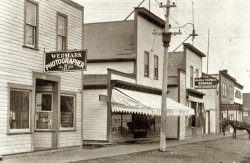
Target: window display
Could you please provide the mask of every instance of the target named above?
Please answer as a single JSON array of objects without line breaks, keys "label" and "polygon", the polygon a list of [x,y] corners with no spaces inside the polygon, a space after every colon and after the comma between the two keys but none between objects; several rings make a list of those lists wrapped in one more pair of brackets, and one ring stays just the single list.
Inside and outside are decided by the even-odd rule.
[{"label": "window display", "polygon": [[30,102],[30,92],[28,91],[16,90],[12,89],[14,90],[10,90],[10,103],[9,122],[9,128],[12,129],[28,129],[29,127],[29,120]]},{"label": "window display", "polygon": [[38,93],[37,92],[36,99],[36,129],[51,129],[52,127],[52,94]]},{"label": "window display", "polygon": [[61,116],[61,127],[68,128],[70,128],[74,127],[74,115],[75,101],[75,97],[70,95],[61,95],[61,103],[60,101],[61,107],[60,106]]}]

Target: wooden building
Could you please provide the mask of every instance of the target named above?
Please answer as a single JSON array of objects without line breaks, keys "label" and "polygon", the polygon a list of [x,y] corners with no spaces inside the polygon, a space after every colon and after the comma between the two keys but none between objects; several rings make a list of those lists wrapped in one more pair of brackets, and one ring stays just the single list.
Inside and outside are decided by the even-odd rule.
[{"label": "wooden building", "polygon": [[203,90],[195,88],[195,78],[200,78],[202,75],[202,59],[206,55],[194,46],[188,43],[183,43],[183,51],[175,52],[171,52],[169,56],[169,74],[168,78],[169,84],[169,92],[170,90],[169,97],[170,97],[183,104],[190,107],[194,110],[195,114],[190,116],[186,119],[186,137],[202,135],[204,132],[204,116],[205,110],[204,103],[206,102],[204,99],[205,94]]},{"label": "wooden building", "polygon": [[[227,70],[222,70],[220,71],[219,72],[219,95],[220,93],[219,100],[219,107],[218,124],[217,124],[219,129],[221,129],[220,126],[221,126],[220,123],[223,119],[227,119],[232,120],[242,121],[243,113],[243,103],[242,96],[243,86],[237,82],[237,80],[229,74]],[[229,133],[230,132],[233,132],[232,128],[228,128]]]},{"label": "wooden building", "polygon": [[70,0],[17,0],[1,1],[0,18],[0,29],[1,33],[0,42],[0,138],[0,155],[28,152],[43,149],[49,149],[81,145],[81,129],[82,125],[81,110],[81,80],[81,72],[44,72],[44,60],[45,52],[56,51],[63,51],[71,49],[83,49],[83,7]]},{"label": "wooden building", "polygon": [[[83,137],[84,141],[116,141],[140,138],[157,138],[159,134],[161,95],[163,67],[163,52],[162,39],[160,35],[153,35],[154,30],[160,32],[164,29],[164,21],[149,11],[144,8],[135,8],[133,20],[85,24],[84,30],[85,32],[85,46],[88,51],[88,69],[84,76]],[[185,126],[185,116],[193,113],[192,109],[169,98],[167,107],[169,118],[175,117],[180,119],[180,125],[174,123],[167,131],[173,130],[176,134],[176,139],[184,139],[186,130],[178,126]]]}]

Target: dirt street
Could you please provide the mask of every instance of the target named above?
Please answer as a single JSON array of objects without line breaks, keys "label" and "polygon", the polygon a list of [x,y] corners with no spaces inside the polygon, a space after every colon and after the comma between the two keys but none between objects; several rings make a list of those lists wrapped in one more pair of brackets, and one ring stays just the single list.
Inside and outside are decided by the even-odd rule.
[{"label": "dirt street", "polygon": [[127,155],[97,159],[93,160],[84,161],[82,162],[89,163],[118,163],[116,162],[125,163],[164,163],[162,162],[171,163],[250,163],[250,140],[248,139],[248,135],[242,135],[237,137],[237,139],[232,139],[232,137],[226,137],[221,139],[213,140],[215,141],[200,142],[188,144],[171,148],[168,148],[168,152],[161,152],[157,150],[146,152],[138,153]]}]

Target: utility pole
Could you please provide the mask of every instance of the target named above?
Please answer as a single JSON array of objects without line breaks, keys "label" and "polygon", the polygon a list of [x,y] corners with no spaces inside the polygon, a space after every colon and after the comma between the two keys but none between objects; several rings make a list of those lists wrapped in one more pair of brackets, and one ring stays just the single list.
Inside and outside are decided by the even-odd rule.
[{"label": "utility pole", "polygon": [[161,115],[160,136],[160,146],[159,150],[164,152],[167,150],[166,147],[166,120],[167,114],[166,116],[167,102],[167,97],[168,73],[168,62],[169,54],[168,50],[169,44],[171,40],[171,34],[174,34],[169,31],[169,13],[170,7],[175,7],[175,5],[170,5],[170,0],[167,0],[167,4],[166,5],[162,5],[161,3],[160,7],[165,8],[166,8],[166,13],[165,18],[166,16],[164,32],[162,34],[162,38],[164,49],[163,71],[162,92]]},{"label": "utility pole", "polygon": [[209,48],[210,36],[210,30],[208,28],[208,43],[207,56],[207,74],[209,74],[209,69],[208,71],[209,65],[209,50],[210,46]]}]

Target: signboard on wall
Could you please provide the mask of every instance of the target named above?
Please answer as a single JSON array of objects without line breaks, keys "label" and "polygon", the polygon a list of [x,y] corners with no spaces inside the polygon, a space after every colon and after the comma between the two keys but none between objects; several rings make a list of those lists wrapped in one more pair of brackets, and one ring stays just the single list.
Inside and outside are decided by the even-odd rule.
[{"label": "signboard on wall", "polygon": [[221,110],[242,110],[242,105],[238,104],[221,104]]},{"label": "signboard on wall", "polygon": [[201,78],[195,78],[195,86],[194,84],[195,89],[215,89],[217,88],[218,80],[216,78],[212,77],[209,75],[203,74]]},{"label": "signboard on wall", "polygon": [[45,53],[44,69],[45,73],[47,71],[69,71],[82,70],[86,70],[87,59],[86,52],[85,50],[81,50],[77,51],[67,51],[55,52],[51,52]]}]

